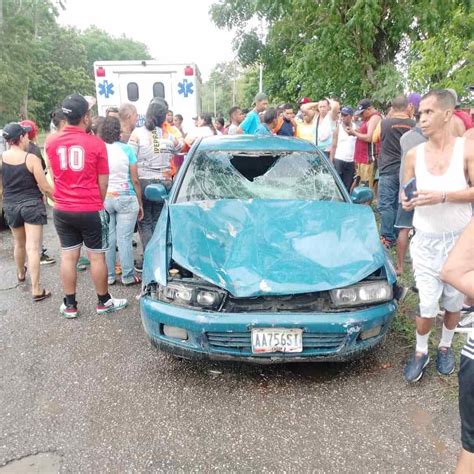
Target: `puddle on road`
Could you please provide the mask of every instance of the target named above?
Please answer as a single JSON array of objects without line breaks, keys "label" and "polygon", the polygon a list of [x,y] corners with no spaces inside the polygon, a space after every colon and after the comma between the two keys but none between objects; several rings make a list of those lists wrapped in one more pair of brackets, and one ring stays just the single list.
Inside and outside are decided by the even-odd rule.
[{"label": "puddle on road", "polygon": [[61,463],[61,456],[53,453],[37,453],[39,454],[30,455],[10,462],[4,466],[0,467],[0,474],[56,474],[59,472]]}]

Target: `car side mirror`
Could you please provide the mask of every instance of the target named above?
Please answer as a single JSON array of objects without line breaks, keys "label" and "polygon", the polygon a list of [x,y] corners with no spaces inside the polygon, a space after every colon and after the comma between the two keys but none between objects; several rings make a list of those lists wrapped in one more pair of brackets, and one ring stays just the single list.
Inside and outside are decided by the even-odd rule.
[{"label": "car side mirror", "polygon": [[150,184],[146,186],[144,194],[145,194],[145,198],[151,201],[157,202],[161,202],[165,200],[168,196],[168,192],[164,185],[160,183],[156,183],[154,184]]},{"label": "car side mirror", "polygon": [[362,186],[361,186],[354,188],[351,194],[351,199],[353,203],[360,204],[364,204],[368,203],[372,201],[374,197],[373,191],[370,188]]}]

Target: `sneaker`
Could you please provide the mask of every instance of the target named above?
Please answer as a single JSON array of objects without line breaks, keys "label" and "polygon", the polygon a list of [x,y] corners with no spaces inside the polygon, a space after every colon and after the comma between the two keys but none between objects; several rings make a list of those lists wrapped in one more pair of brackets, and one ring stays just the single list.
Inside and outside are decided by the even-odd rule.
[{"label": "sneaker", "polygon": [[143,260],[137,260],[136,262],[135,260],[134,268],[136,272],[141,273],[142,273],[143,267]]},{"label": "sneaker", "polygon": [[141,284],[142,280],[140,276],[136,275],[134,275],[130,281],[124,281],[122,280],[123,285],[126,286],[131,286]]},{"label": "sneaker", "polygon": [[116,282],[116,281],[115,277],[108,277],[107,284],[108,282],[108,286],[111,286],[115,284]]},{"label": "sneaker", "polygon": [[437,370],[439,374],[444,375],[450,375],[454,372],[455,368],[455,357],[453,352],[451,348],[444,348],[446,347],[438,349],[436,364]]},{"label": "sneaker", "polygon": [[461,309],[461,313],[467,315],[473,313],[474,313],[474,306],[470,305],[472,306],[467,305],[463,305],[463,308]]},{"label": "sneaker", "polygon": [[474,328],[474,313],[470,314],[469,314],[458,322],[457,329],[459,328],[462,329],[470,328]]},{"label": "sneaker", "polygon": [[79,272],[81,272],[85,271],[90,264],[90,262],[87,258],[83,257],[80,257],[76,266],[76,270]]},{"label": "sneaker", "polygon": [[425,368],[429,362],[429,354],[422,354],[420,355],[415,352],[415,353],[410,359],[407,363],[404,369],[404,377],[407,382],[412,383],[419,381],[422,377],[424,373]]},{"label": "sneaker", "polygon": [[128,303],[127,299],[119,299],[111,297],[106,303],[98,303],[96,310],[98,315],[118,311],[126,307]]},{"label": "sneaker", "polygon": [[43,252],[41,255],[40,260],[40,264],[43,265],[47,265],[54,264],[56,263],[56,259],[53,259],[55,258],[49,256],[46,252]]},{"label": "sneaker", "polygon": [[65,302],[63,302],[60,307],[59,311],[61,315],[68,319],[72,319],[77,317],[79,316],[79,312],[76,306],[72,305],[68,305],[67,306]]}]

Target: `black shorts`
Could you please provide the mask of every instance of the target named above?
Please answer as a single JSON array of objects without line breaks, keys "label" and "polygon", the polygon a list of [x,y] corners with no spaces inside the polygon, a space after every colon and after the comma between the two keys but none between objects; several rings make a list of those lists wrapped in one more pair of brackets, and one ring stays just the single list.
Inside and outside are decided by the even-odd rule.
[{"label": "black shorts", "polygon": [[474,453],[474,360],[464,355],[461,355],[461,361],[459,373],[459,405],[461,420],[461,439],[463,448],[470,453]]},{"label": "black shorts", "polygon": [[109,215],[105,210],[89,212],[67,212],[54,209],[53,214],[55,227],[59,237],[62,250],[73,250],[79,248],[83,245],[91,251],[98,252],[105,252],[108,248],[108,231]]},{"label": "black shorts", "polygon": [[47,218],[46,209],[42,198],[30,199],[21,203],[9,204],[4,203],[4,210],[5,220],[8,226],[12,228],[18,228],[24,226],[24,224],[39,225],[47,225]]}]

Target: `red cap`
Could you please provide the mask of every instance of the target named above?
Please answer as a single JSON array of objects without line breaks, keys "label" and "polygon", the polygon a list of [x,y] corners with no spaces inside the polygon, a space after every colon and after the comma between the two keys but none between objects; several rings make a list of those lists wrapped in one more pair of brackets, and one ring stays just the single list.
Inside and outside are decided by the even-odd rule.
[{"label": "red cap", "polygon": [[28,136],[29,140],[34,140],[36,137],[38,133],[38,128],[36,124],[36,123],[30,120],[25,120],[20,122],[20,125],[24,127],[31,127],[31,131],[28,132]]},{"label": "red cap", "polygon": [[313,101],[309,98],[307,97],[303,97],[298,100],[298,105],[301,105],[305,104],[310,103]]}]

